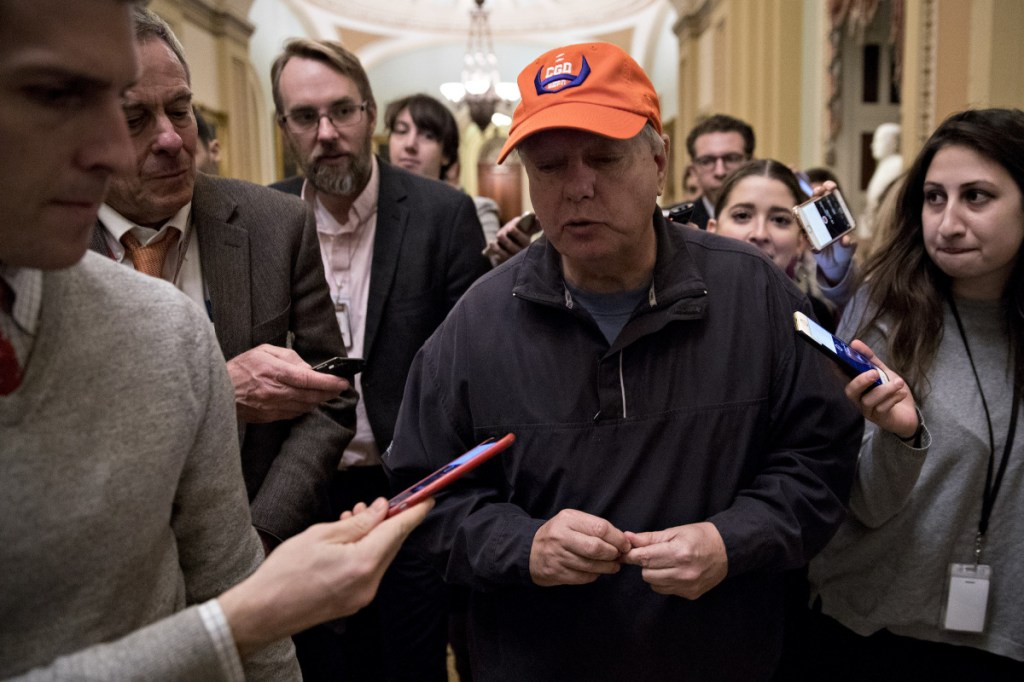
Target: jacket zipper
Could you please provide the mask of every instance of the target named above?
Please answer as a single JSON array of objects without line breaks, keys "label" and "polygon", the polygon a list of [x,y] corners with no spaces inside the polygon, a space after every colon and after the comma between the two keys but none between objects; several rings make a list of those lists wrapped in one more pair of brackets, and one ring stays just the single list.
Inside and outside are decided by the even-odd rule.
[{"label": "jacket zipper", "polygon": [[620,390],[622,402],[622,415],[624,419],[628,417],[627,408],[626,395],[624,383],[623,368],[623,350],[619,350],[619,370]]}]

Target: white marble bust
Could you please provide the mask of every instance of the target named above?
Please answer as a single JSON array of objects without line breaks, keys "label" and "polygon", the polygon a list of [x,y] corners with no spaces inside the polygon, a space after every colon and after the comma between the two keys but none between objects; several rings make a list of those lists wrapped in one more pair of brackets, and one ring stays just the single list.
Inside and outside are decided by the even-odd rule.
[{"label": "white marble bust", "polygon": [[898,178],[903,169],[903,158],[899,152],[901,128],[897,123],[883,123],[876,128],[872,140],[872,154],[877,162],[876,168],[869,182],[866,192],[866,207],[860,221],[859,230],[862,236],[868,237],[874,232],[873,224],[881,199],[894,180]]}]

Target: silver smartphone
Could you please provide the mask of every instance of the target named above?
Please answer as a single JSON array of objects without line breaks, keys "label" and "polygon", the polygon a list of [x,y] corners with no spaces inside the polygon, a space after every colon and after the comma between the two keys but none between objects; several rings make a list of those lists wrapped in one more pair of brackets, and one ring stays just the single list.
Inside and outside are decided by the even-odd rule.
[{"label": "silver smartphone", "polygon": [[814,251],[820,251],[855,228],[855,222],[846,203],[837,188],[822,196],[800,204],[793,209],[797,219],[807,235]]}]

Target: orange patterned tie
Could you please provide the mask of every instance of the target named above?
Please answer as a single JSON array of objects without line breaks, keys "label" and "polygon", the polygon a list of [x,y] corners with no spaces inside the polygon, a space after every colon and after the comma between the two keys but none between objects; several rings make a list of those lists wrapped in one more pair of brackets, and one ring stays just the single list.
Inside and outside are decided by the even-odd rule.
[{"label": "orange patterned tie", "polygon": [[166,254],[173,245],[177,243],[179,232],[176,228],[170,228],[164,238],[157,242],[143,246],[135,236],[129,231],[121,237],[121,241],[136,270],[161,279]]}]

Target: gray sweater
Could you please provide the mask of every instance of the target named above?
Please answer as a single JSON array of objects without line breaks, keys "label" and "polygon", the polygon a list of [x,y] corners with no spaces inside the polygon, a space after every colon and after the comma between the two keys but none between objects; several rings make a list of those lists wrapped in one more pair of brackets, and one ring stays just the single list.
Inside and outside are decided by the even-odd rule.
[{"label": "gray sweater", "polygon": [[[930,393],[918,401],[929,431],[920,450],[908,447],[894,435],[867,424],[850,505],[851,514],[827,548],[811,563],[812,592],[822,598],[823,611],[863,636],[884,628],[898,635],[973,647],[1024,661],[1024,459],[1024,432],[1020,426],[990,522],[982,562],[993,567],[985,634],[950,632],[939,628],[950,563],[972,563],[990,448],[981,398],[957,326],[947,306],[944,313],[944,332],[931,373]],[[991,414],[998,466],[1006,436],[1012,397],[1012,367],[1003,309],[999,303],[956,301]],[[838,336],[852,338],[864,306],[863,294],[858,295],[845,315]],[[874,331],[863,339],[885,361],[885,347],[880,332]]]},{"label": "gray sweater", "polygon": [[[253,571],[263,557],[259,541],[252,527],[241,473],[231,389],[212,328],[198,307],[165,282],[142,276],[90,252],[76,267],[45,274],[39,326],[21,388],[0,401],[0,677],[23,674],[29,679],[104,679],[217,680],[237,677],[238,659],[230,636],[220,654],[195,605],[211,599]],[[299,679],[290,641],[270,646],[243,664],[247,679]]]}]

